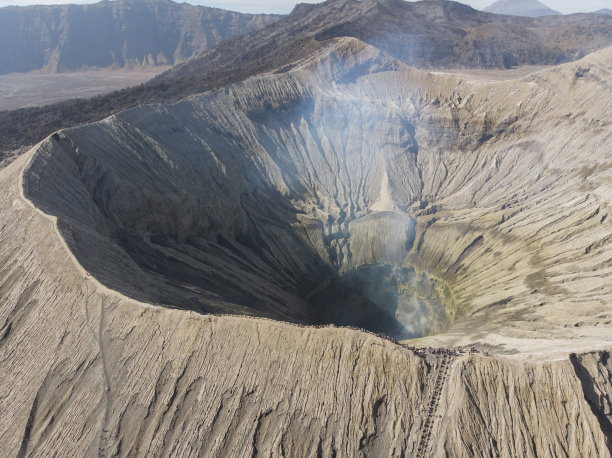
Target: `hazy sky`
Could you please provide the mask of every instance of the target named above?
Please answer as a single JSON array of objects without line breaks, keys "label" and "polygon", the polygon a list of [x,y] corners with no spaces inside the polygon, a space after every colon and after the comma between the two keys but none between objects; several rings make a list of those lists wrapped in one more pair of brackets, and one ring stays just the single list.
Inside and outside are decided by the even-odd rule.
[{"label": "hazy sky", "polygon": [[[227,1],[219,0],[188,0],[189,3],[211,6],[245,12],[262,13],[288,13],[298,2],[291,0],[239,0],[235,1],[231,0]],[[587,12],[605,8],[612,8],[612,0],[540,0],[549,7],[566,14],[578,12]],[[93,3],[98,0],[0,0],[0,6],[15,5],[46,4],[69,3]],[[458,0],[477,8],[484,8],[496,0]],[[320,3],[316,0],[311,0],[306,3]],[[184,0],[173,0],[180,2]]]}]

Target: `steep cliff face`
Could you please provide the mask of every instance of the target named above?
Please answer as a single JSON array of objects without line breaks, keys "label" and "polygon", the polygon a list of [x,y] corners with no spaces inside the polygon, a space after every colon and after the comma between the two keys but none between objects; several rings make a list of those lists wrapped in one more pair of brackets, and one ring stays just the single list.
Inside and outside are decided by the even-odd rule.
[{"label": "steep cliff face", "polygon": [[[611,272],[610,167],[612,49],[517,81],[494,83],[475,82],[413,70],[356,40],[342,38],[284,73],[271,73],[175,104],[138,107],[95,124],[59,132],[0,172],[0,409],[0,449],[7,457],[50,453],[155,456],[205,454],[215,456],[366,456],[393,455],[474,456],[610,455],[611,366],[610,361]],[[368,333],[331,326],[304,327],[331,322],[362,326],[403,337],[424,336],[416,344],[477,345],[491,354],[455,356],[413,351]],[[214,317],[176,308],[241,315]]]},{"label": "steep cliff face", "polygon": [[269,25],[281,17],[274,15],[251,15],[186,4],[180,4],[167,0],[122,0],[85,5],[10,7],[0,8],[0,73],[23,72],[35,70],[62,72],[96,68],[127,68],[143,66],[176,64],[213,47],[223,39]]}]

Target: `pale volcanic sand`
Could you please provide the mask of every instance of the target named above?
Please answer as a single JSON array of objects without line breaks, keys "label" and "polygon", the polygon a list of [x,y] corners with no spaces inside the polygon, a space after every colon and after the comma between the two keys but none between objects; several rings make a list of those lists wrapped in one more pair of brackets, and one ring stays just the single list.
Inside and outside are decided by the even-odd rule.
[{"label": "pale volcanic sand", "polygon": [[[323,454],[379,456],[392,449],[393,455],[416,454],[442,359],[431,354],[424,360],[389,342],[358,332],[334,328],[306,329],[283,323],[249,318],[203,316],[189,312],[154,307],[126,298],[89,277],[71,254],[57,230],[55,219],[37,210],[20,192],[22,172],[34,155],[34,149],[0,172],[1,260],[5,268],[0,274],[0,364],[0,431],[2,456],[36,455],[57,452],[67,456],[96,455],[101,448],[105,455],[158,456],[174,455],[243,456],[258,453],[309,456],[322,449]],[[533,364],[475,355],[452,359],[431,426],[432,441],[428,442],[427,455],[438,456],[498,453],[502,456],[554,454],[606,456],[608,447],[597,412],[585,398],[584,388],[609,397],[612,391],[606,372],[605,354],[593,353],[558,362]],[[377,439],[364,445],[363,440],[376,430]]]}]

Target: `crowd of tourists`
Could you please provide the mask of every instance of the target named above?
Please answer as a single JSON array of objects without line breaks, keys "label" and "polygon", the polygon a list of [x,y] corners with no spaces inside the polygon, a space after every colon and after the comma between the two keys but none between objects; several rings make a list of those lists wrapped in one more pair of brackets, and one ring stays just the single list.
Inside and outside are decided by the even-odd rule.
[{"label": "crowd of tourists", "polygon": [[[410,350],[416,354],[424,354],[426,353],[438,355],[459,356],[466,354],[470,354],[481,353],[488,356],[488,352],[482,352],[475,347],[438,348],[429,346],[427,347],[420,347],[412,346],[400,343],[397,338],[393,338],[382,333],[376,333],[363,328],[351,326],[336,326],[339,328],[344,329],[348,329],[365,333],[384,339],[409,350]],[[320,325],[316,328],[322,328],[327,327],[330,325]]]},{"label": "crowd of tourists", "polygon": [[[412,346],[400,343],[398,339],[389,336],[383,333],[371,331],[362,327],[348,326],[337,326],[333,324],[307,325],[296,323],[288,323],[288,324],[302,328],[307,328],[322,329],[331,327],[341,329],[347,329],[364,333],[386,340],[411,351],[418,355],[431,354],[439,355],[458,356],[479,353],[488,356],[488,352],[482,351],[475,347],[457,347],[453,348],[421,347]],[[249,317],[244,315],[224,314],[214,316],[242,318]],[[278,320],[264,317],[256,317],[259,319],[274,322],[278,322]]]}]

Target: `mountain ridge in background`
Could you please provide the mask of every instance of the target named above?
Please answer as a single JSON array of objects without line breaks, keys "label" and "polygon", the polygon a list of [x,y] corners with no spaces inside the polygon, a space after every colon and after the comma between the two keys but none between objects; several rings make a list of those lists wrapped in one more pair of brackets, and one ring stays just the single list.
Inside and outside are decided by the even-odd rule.
[{"label": "mountain ridge in background", "polygon": [[498,0],[483,10],[490,13],[532,17],[536,17],[554,15],[562,15],[562,13],[552,9],[537,0]]},{"label": "mountain ridge in background", "polygon": [[282,17],[278,15],[264,15],[246,14],[164,0],[118,0],[81,5],[75,4],[50,6],[0,7],[0,73],[23,72],[42,70],[50,72],[66,72],[96,68],[130,68],[143,66],[172,65],[190,58],[215,45],[228,37],[268,25]]},{"label": "mountain ridge in background", "polygon": [[292,41],[311,37],[318,41],[347,36],[358,39],[379,48],[399,60],[417,68],[507,68],[519,65],[552,65],[580,58],[594,50],[612,44],[612,20],[598,15],[576,15],[533,18],[497,15],[476,10],[464,4],[445,0],[427,0],[415,2],[406,2],[402,0],[331,0],[318,5],[298,5],[290,15],[267,28],[232,38],[188,63],[178,66],[171,74],[187,73],[189,68],[201,72],[203,68],[225,66],[234,58],[241,61],[266,54],[272,49],[279,49]]},{"label": "mountain ridge in background", "polygon": [[518,65],[550,65],[578,59],[592,51],[612,45],[612,17],[605,15],[583,14],[534,18],[499,15],[478,11],[464,4],[443,0],[428,0],[412,3],[399,0],[331,0],[322,4],[297,6],[292,13],[267,27],[225,40],[217,46],[142,85],[89,100],[66,102],[57,105],[9,112],[0,112],[0,150],[11,151],[25,144],[32,144],[56,130],[76,124],[100,119],[113,113],[144,103],[171,102],[233,83],[264,72],[286,72],[299,60],[308,56],[331,40],[342,37],[356,38],[377,48],[401,62],[420,68],[507,68]]}]

